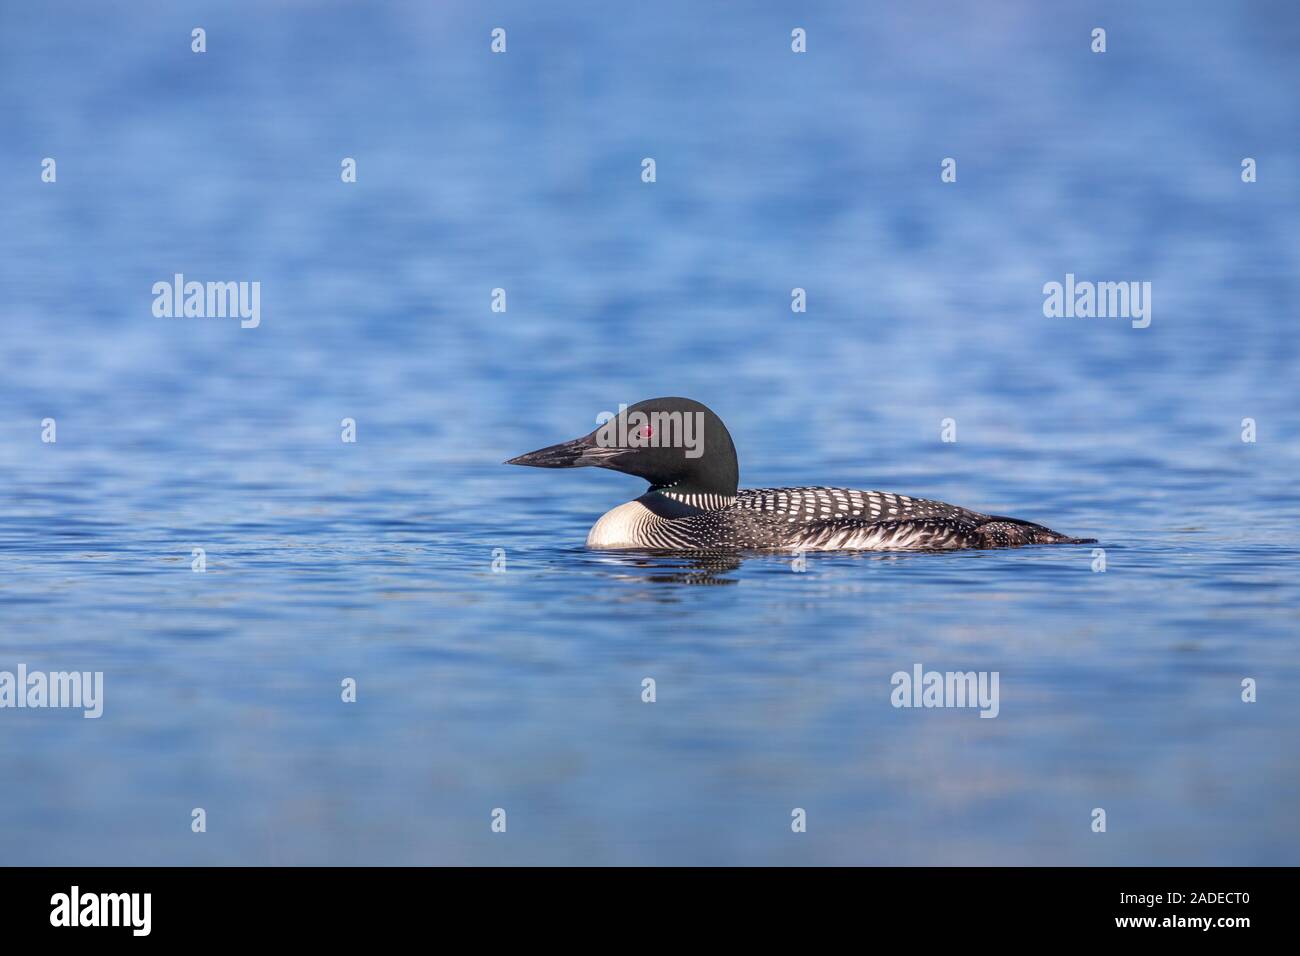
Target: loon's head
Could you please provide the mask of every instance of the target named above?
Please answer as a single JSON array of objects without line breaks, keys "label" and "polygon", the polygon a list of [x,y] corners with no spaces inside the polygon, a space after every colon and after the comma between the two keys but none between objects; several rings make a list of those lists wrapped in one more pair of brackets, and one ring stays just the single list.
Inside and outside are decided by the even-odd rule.
[{"label": "loon's head", "polygon": [[513,458],[505,463],[550,468],[597,466],[638,476],[650,482],[652,489],[684,494],[737,495],[738,465],[733,442],[721,419],[703,404],[685,398],[669,397],[643,401],[623,409],[588,435]]}]

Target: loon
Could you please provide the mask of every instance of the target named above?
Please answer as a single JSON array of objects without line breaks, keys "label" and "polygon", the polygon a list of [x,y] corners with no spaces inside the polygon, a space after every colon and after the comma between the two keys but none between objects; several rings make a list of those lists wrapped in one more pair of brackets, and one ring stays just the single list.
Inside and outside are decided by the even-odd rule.
[{"label": "loon", "polygon": [[939,501],[873,491],[818,486],[776,488],[738,489],[738,462],[732,438],[720,418],[706,406],[691,399],[668,397],[647,400],[626,408],[586,436],[521,455],[505,463],[545,468],[601,467],[641,477],[651,483],[647,493],[604,514],[591,529],[586,544],[591,549],[724,553],[747,551],[913,551],[1004,548],[1035,544],[1090,544],[1096,540],[1069,537],[1029,521],[975,512]]}]

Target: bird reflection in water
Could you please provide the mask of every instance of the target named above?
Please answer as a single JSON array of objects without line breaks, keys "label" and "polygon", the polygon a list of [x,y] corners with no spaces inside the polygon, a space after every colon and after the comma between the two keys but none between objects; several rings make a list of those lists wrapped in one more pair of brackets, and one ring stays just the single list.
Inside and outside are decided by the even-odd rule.
[{"label": "bird reflection in water", "polygon": [[662,584],[713,585],[735,585],[738,580],[729,574],[741,567],[742,557],[732,554],[638,552],[634,554],[602,555],[597,558],[599,563],[650,572],[616,575],[630,580]]}]

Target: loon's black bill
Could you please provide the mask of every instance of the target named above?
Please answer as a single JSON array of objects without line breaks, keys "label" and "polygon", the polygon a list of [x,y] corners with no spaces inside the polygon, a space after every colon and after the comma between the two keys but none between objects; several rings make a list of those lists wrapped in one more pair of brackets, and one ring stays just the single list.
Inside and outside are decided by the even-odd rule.
[{"label": "loon's black bill", "polygon": [[581,438],[540,449],[509,460],[505,464],[520,465],[545,468],[561,468],[604,465],[623,453],[628,449],[613,447],[601,447],[593,444],[589,438]]}]

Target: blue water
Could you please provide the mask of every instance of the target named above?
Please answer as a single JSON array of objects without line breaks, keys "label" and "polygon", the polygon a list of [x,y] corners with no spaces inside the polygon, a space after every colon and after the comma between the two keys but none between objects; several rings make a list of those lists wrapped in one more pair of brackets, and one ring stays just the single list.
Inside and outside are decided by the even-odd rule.
[{"label": "blue water", "polygon": [[[0,15],[0,668],[104,671],[104,717],[63,710],[0,710],[0,862],[20,864],[685,863],[1293,864],[1300,861],[1298,406],[1300,15],[1290,3],[1024,3],[961,5],[640,4],[5,4]],[[811,555],[802,574],[783,555],[719,562],[585,551],[593,520],[644,486],[613,472],[507,469],[504,458],[589,431],[602,409],[676,393],[714,407],[736,437],[744,485],[835,484],[937,498],[1101,539],[1104,573],[1089,546],[912,555]],[[913,667],[1000,673],[1001,714],[892,708],[890,675]],[[152,283],[186,278],[261,282],[261,322],[154,318]],[[1043,317],[1043,283],[1079,279],[1152,282],[1152,323]],[[792,27],[808,29],[808,53],[790,53]],[[507,28],[507,54],[488,52],[494,26]],[[1092,27],[1108,29],[1107,53],[1089,52]],[[957,183],[939,182],[942,158],[958,159]],[[192,27],[207,29],[208,53],[190,52]],[[357,183],[340,182],[342,158],[357,159]],[[792,288],[807,289],[807,313],[790,312]],[[1241,182],[1241,158],[1257,160],[1258,182]],[[57,159],[57,182],[40,182],[42,158]],[[807,833],[790,832],[794,807],[807,810]],[[642,158],[656,158],[657,182],[641,182]],[[342,419],[356,419],[357,443],[340,441]]]}]

